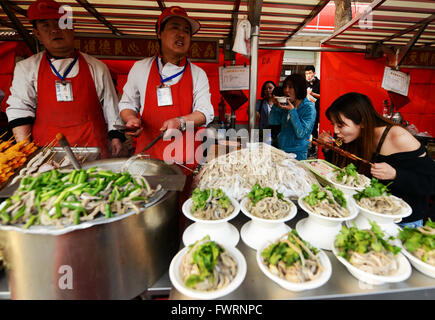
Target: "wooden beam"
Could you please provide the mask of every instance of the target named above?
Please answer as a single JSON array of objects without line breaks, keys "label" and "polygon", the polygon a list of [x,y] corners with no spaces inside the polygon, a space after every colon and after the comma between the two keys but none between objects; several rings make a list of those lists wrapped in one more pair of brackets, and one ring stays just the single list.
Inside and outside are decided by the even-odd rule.
[{"label": "wooden beam", "polygon": [[162,0],[156,0],[158,4],[161,11],[163,11],[166,7]]},{"label": "wooden beam", "polygon": [[304,28],[307,24],[311,22],[311,20],[317,16],[324,7],[328,4],[329,0],[321,0],[318,4],[312,11],[304,20],[299,26],[292,31],[285,41],[286,42],[290,40],[295,34]]},{"label": "wooden beam", "polygon": [[0,25],[5,26],[9,28],[14,29],[15,32],[15,26],[11,23],[8,21],[4,19],[0,18]]},{"label": "wooden beam", "polygon": [[2,7],[4,11],[7,15],[9,19],[12,23],[14,27],[14,29],[18,32],[25,42],[26,44],[32,52],[32,53],[36,53],[37,52],[36,47],[36,42],[32,36],[29,33],[27,29],[25,29],[21,22],[20,22],[12,11],[9,5],[9,2],[5,0],[0,0],[1,7]]},{"label": "wooden beam", "polygon": [[26,10],[15,4],[10,1],[7,1],[8,4],[11,9],[15,12],[25,17],[27,17],[27,10]]},{"label": "wooden beam", "polygon": [[384,42],[389,41],[395,38],[399,37],[412,31],[418,28],[428,24],[435,20],[435,14],[434,14],[429,17],[420,21],[420,22],[413,25],[397,33],[382,40],[380,40],[380,42]]},{"label": "wooden beam", "polygon": [[112,30],[112,33],[118,36],[122,36],[124,34],[120,31],[115,27],[108,21],[94,8],[92,4],[91,4],[86,0],[76,0],[79,4],[95,17],[98,20],[111,30]]},{"label": "wooden beam", "polygon": [[414,35],[412,39],[410,39],[406,46],[403,50],[400,50],[398,62],[396,66],[396,68],[400,66],[404,60],[407,55],[413,47],[429,24],[429,22],[428,22],[423,26],[421,26],[417,33]]},{"label": "wooden beam", "polygon": [[251,24],[251,27],[258,26],[259,26],[260,22],[262,5],[263,4],[263,0],[249,0],[247,1],[248,19]]}]

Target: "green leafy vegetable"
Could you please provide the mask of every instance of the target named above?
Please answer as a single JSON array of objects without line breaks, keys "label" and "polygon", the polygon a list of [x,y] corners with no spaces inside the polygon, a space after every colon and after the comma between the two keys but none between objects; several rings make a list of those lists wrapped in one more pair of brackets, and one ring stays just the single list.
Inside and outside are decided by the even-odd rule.
[{"label": "green leafy vegetable", "polygon": [[[260,200],[261,200],[267,197],[273,197],[274,195],[274,191],[272,188],[268,187],[262,188],[257,182],[252,188],[248,195],[247,196],[251,201],[254,207]],[[285,201],[282,193],[276,192],[277,196],[279,200]]]},{"label": "green leafy vegetable", "polygon": [[369,230],[360,230],[355,226],[348,228],[347,226],[343,225],[335,240],[335,245],[338,250],[338,255],[349,261],[352,252],[357,252],[363,254],[373,250],[374,251],[379,252],[385,249],[386,250],[395,254],[400,253],[401,248],[390,244],[387,240],[394,240],[394,237],[389,237],[386,241],[384,238],[385,236],[378,224],[375,222],[370,221],[371,229]]},{"label": "green leafy vegetable", "polygon": [[[187,278],[185,283],[187,287],[193,288],[196,284],[203,281],[207,278],[210,278],[212,282],[214,281],[213,272],[215,266],[218,261],[219,254],[225,250],[213,241],[208,241],[201,245],[196,248],[192,255],[192,260],[189,262],[196,265],[199,271],[200,275],[191,275]],[[193,244],[189,246],[189,252],[198,242],[198,241]],[[206,240],[210,240],[210,236],[206,236],[200,241]]]},{"label": "green leafy vegetable", "polygon": [[279,241],[272,244],[263,250],[261,254],[265,261],[270,264],[275,265],[280,261],[282,261],[287,265],[285,266],[290,266],[301,259],[299,253],[287,243],[290,242],[294,247],[299,248],[305,258],[308,259],[309,255],[307,251],[294,239],[294,236],[299,238],[309,250],[315,254],[317,254],[318,250],[300,238],[297,232],[294,229],[289,232],[286,241]]},{"label": "green leafy vegetable", "polygon": [[358,177],[358,173],[356,168],[354,164],[352,163],[351,163],[348,165],[343,169],[336,169],[333,171],[337,173],[336,178],[337,181],[342,182],[344,177],[346,177],[344,184],[347,184],[350,177],[354,177],[355,179],[356,184],[359,185],[360,183]]},{"label": "green leafy vegetable", "polygon": [[[231,203],[231,201],[220,188],[218,189],[206,189],[202,191],[198,188],[194,188],[192,195],[192,201],[191,212],[201,211],[206,209],[207,204],[207,200],[211,201],[213,199],[218,199],[217,201],[223,208],[227,209]],[[213,197],[210,197],[210,192],[212,193],[211,196]]]},{"label": "green leafy vegetable", "polygon": [[365,189],[361,191],[356,191],[358,192],[352,196],[357,200],[359,200],[363,198],[370,198],[374,197],[381,196],[385,193],[388,195],[391,195],[387,192],[389,191],[388,187],[390,186],[392,182],[388,183],[390,184],[385,185],[379,182],[376,178],[372,178],[370,186],[366,187]]},{"label": "green leafy vegetable", "polygon": [[341,207],[346,208],[347,206],[347,202],[342,191],[333,187],[329,186],[326,186],[325,189],[330,191],[333,195],[333,199],[332,200],[329,196],[328,198],[328,193],[323,190],[319,185],[313,183],[312,187],[312,191],[305,197],[303,199],[305,202],[312,206],[316,205],[323,200],[327,198],[328,202],[332,204],[335,200]]},{"label": "green leafy vegetable", "polygon": [[425,233],[420,230],[423,229],[426,231],[431,231],[435,229],[435,223],[429,218],[426,222],[424,228],[415,228],[405,227],[399,232],[398,237],[406,247],[407,251],[413,253],[419,249],[423,249],[426,253],[422,256],[422,261],[426,262],[427,258],[427,253],[433,250],[435,250],[435,235],[428,232]]}]

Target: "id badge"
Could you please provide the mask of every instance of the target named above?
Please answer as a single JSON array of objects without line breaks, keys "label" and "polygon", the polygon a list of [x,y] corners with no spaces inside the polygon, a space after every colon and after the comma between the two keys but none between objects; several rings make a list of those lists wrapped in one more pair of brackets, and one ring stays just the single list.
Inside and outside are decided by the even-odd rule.
[{"label": "id badge", "polygon": [[169,106],[173,104],[171,90],[170,86],[158,86],[157,89],[157,98],[158,106]]},{"label": "id badge", "polygon": [[69,81],[62,82],[56,79],[55,83],[57,100],[59,102],[68,102],[73,101],[72,83]]}]

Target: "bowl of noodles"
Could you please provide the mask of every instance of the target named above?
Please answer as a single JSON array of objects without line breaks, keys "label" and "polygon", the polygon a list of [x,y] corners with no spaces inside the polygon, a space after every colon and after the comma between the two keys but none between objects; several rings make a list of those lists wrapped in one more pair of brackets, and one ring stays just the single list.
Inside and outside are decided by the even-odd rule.
[{"label": "bowl of noodles", "polygon": [[344,194],[351,195],[355,193],[355,192],[363,190],[366,187],[370,185],[370,179],[363,175],[358,173],[354,164],[351,163],[342,169],[338,168],[331,172],[326,175],[328,182],[332,184],[336,188],[342,190]]},{"label": "bowl of noodles", "polygon": [[212,240],[207,236],[182,249],[172,260],[169,269],[169,275],[171,282],[179,292],[188,297],[195,299],[216,299],[227,295],[236,290],[241,284],[246,276],[247,266],[245,258],[239,250],[234,247],[227,247]]},{"label": "bowl of noodles", "polygon": [[401,242],[403,255],[404,254],[415,268],[424,274],[435,279],[435,223],[429,218],[423,227],[419,227],[415,228],[405,227],[399,232],[398,237]]},{"label": "bowl of noodles", "polygon": [[275,190],[269,187],[262,187],[257,183],[252,188],[249,194],[242,201],[240,206],[243,213],[251,219],[258,222],[275,224],[285,222],[293,218],[297,212],[297,208],[293,202]]},{"label": "bowl of noodles", "polygon": [[401,248],[394,245],[395,238],[391,236],[387,238],[379,226],[374,222],[370,222],[371,229],[360,229],[355,226],[349,227],[343,226],[334,243],[333,252],[336,257],[348,270],[357,279],[370,284],[377,285],[404,281],[410,277],[412,271],[411,266],[405,256],[400,252]]},{"label": "bowl of noodles", "polygon": [[356,225],[361,228],[368,228],[369,224],[368,219],[373,220],[377,222],[385,232],[393,236],[397,235],[399,231],[398,227],[395,223],[400,222],[402,218],[408,217],[412,212],[412,208],[403,200],[389,193],[388,186],[381,183],[376,179],[372,177],[370,186],[367,187],[361,191],[356,192],[352,197],[356,206],[361,214],[355,219]]},{"label": "bowl of noodles", "polygon": [[295,228],[302,238],[318,248],[328,250],[332,250],[334,240],[341,227],[342,222],[352,220],[358,215],[358,211],[351,201],[349,196],[344,194],[341,190],[328,186],[323,188],[313,183],[311,192],[303,195],[298,199],[298,204],[309,216],[298,221]]},{"label": "bowl of noodles", "polygon": [[195,188],[192,193],[192,197],[185,201],[182,207],[183,214],[189,219],[196,222],[211,224],[215,224],[225,222],[234,218],[235,218],[240,211],[240,205],[236,200],[228,196],[220,189],[206,189],[202,190],[199,188]]},{"label": "bowl of noodles", "polygon": [[240,211],[240,205],[236,200],[228,196],[220,189],[205,189],[195,188],[192,194],[192,197],[185,201],[182,207],[182,211],[186,217],[195,222],[186,228],[182,236],[183,242],[186,246],[189,244],[201,239],[208,234],[213,239],[224,245],[232,246],[236,246],[240,238],[239,231],[231,224],[228,221],[236,217]]},{"label": "bowl of noodles", "polygon": [[269,187],[262,187],[257,183],[252,188],[247,197],[243,199],[240,205],[242,211],[250,220],[243,225],[240,232],[243,242],[257,251],[265,242],[275,240],[277,234],[283,234],[289,231],[290,227],[284,223],[295,217],[297,211],[297,207],[290,199],[286,198],[280,193]]},{"label": "bowl of noodles", "polygon": [[257,251],[257,262],[262,272],[270,279],[285,289],[291,291],[302,291],[317,288],[323,285],[330,279],[332,271],[331,263],[326,253],[313,247],[299,237],[298,233],[293,229],[273,242],[265,244],[261,249]]}]

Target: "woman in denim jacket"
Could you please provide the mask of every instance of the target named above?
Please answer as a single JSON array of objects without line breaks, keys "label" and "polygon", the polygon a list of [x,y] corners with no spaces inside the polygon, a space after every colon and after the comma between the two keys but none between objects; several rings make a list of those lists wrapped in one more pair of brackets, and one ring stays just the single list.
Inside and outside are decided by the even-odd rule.
[{"label": "woman in denim jacket", "polygon": [[287,77],[283,83],[283,91],[286,98],[286,103],[281,103],[276,101],[269,115],[269,125],[281,125],[281,131],[278,136],[278,145],[280,149],[286,152],[296,154],[296,160],[306,160],[307,158],[309,139],[313,128],[316,116],[316,112],[314,104],[307,99],[307,87],[305,78],[301,75],[295,74]]}]

